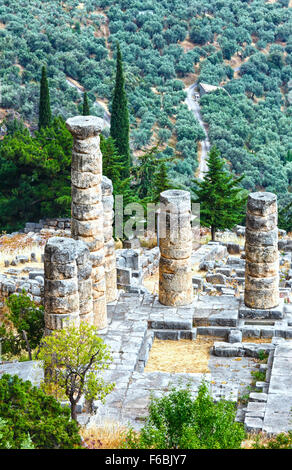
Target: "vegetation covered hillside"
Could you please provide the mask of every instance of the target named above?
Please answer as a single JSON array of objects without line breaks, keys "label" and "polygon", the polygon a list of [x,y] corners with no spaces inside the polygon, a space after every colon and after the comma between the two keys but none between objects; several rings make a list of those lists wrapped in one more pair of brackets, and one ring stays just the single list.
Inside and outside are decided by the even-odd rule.
[{"label": "vegetation covered hillside", "polygon": [[287,1],[241,0],[122,0],[46,1],[34,0],[19,2],[15,0],[0,0],[0,52],[1,108],[3,117],[13,109],[29,124],[36,128],[39,96],[39,82],[42,65],[46,64],[50,88],[52,112],[66,118],[80,111],[82,96],[76,87],[72,86],[72,79],[87,91],[92,112],[101,116],[104,112],[95,99],[109,104],[113,93],[117,40],[120,45],[124,63],[131,127],[131,146],[136,152],[159,141],[165,157],[181,157],[168,163],[172,182],[189,187],[198,163],[198,142],[205,137],[201,126],[184,102],[186,97],[185,88],[196,81],[223,86],[228,93],[221,90],[205,95],[200,102],[204,120],[207,124],[211,145],[215,143],[236,174],[247,174],[242,183],[248,190],[265,189],[276,192],[283,203],[288,202],[292,183],[291,128],[291,103],[288,98],[292,74],[292,60],[291,11]]}]

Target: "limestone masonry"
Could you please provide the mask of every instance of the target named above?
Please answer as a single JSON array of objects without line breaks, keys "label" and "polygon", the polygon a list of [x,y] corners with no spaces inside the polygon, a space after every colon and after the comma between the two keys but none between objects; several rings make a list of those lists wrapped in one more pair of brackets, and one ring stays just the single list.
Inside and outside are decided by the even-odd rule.
[{"label": "limestone masonry", "polygon": [[267,192],[256,192],[249,195],[247,204],[246,221],[246,233],[245,254],[246,260],[245,283],[244,301],[246,306],[256,309],[269,309],[278,306],[279,302],[279,270],[278,247],[277,210],[277,199],[275,194]]},{"label": "limestone masonry", "polygon": [[89,250],[83,242],[74,240],[69,238],[55,237],[51,237],[48,241],[45,247],[44,262],[44,271],[45,279],[44,284],[45,334],[49,334],[51,331],[65,328],[69,325],[73,324],[78,327],[81,321],[90,321],[92,313],[92,302],[91,298],[87,298],[88,292],[91,296],[91,264],[89,258]]},{"label": "limestone masonry", "polygon": [[186,191],[174,190],[169,190],[161,193],[160,198],[161,207],[159,218],[159,241],[160,251],[159,274],[159,300],[163,305],[173,306],[186,305],[192,303],[193,299],[192,272],[191,262],[192,246],[191,213],[191,208],[190,193]]},{"label": "limestone masonry", "polygon": [[94,321],[94,325],[101,329],[107,326],[106,299],[105,260],[103,223],[104,223],[103,215],[102,192],[101,186],[102,180],[102,155],[100,149],[100,140],[99,135],[103,127],[103,123],[102,119],[92,116],[77,116],[67,120],[66,123],[68,129],[73,136],[74,141],[72,155],[71,179],[72,191],[72,215],[71,230],[72,238],[84,241],[90,251],[90,257],[92,264],[92,286]]},{"label": "limestone masonry", "polygon": [[115,243],[113,237],[113,219],[114,215],[113,208],[114,201],[113,194],[113,188],[112,181],[105,176],[102,176],[102,193],[103,215],[104,244],[105,256],[105,270],[106,292],[106,301],[109,302],[116,300],[117,296],[117,271],[116,266]]}]

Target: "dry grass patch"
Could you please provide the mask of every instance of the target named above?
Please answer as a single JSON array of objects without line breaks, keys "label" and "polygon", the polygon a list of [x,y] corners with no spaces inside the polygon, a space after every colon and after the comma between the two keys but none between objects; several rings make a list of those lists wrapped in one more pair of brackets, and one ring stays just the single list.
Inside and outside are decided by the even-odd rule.
[{"label": "dry grass patch", "polygon": [[148,248],[146,249],[151,249],[157,246],[157,235],[154,233],[149,236],[143,236],[139,238],[141,247]]},{"label": "dry grass patch", "polygon": [[151,276],[149,276],[145,277],[143,281],[143,285],[147,288],[150,293],[154,294],[158,294],[159,282],[159,272],[157,271],[156,273]]},{"label": "dry grass patch", "polygon": [[200,74],[196,73],[190,73],[185,77],[181,79],[181,80],[187,88],[188,87],[194,83],[196,80],[197,82],[198,76]]},{"label": "dry grass patch", "polygon": [[7,321],[6,318],[9,313],[10,313],[9,309],[5,303],[4,305],[1,309],[0,307],[0,325],[5,323],[6,325]]},{"label": "dry grass patch", "polygon": [[177,341],[169,340],[160,340],[155,338],[152,346],[147,364],[144,370],[146,372],[154,372],[156,371],[174,373],[210,373],[208,366],[210,355],[210,350],[214,343],[218,338],[213,337],[211,338],[200,335],[195,341],[191,340],[181,340]]},{"label": "dry grass patch", "polygon": [[124,441],[124,436],[127,431],[127,429],[117,422],[111,421],[106,421],[98,425],[87,427],[82,427],[80,433],[85,442],[85,446],[89,449],[117,449],[121,448]]},{"label": "dry grass patch", "polygon": [[[256,444],[259,446],[264,446],[266,449],[269,444],[274,443],[275,445],[277,437],[275,436],[270,436],[267,434],[263,432],[258,432],[260,433],[250,433],[247,435],[247,439],[244,440],[241,444],[241,448],[244,449],[255,449],[254,445]],[[288,433],[282,433],[287,436],[288,436]],[[278,448],[282,448],[280,447],[274,447],[274,449]],[[291,443],[289,448],[290,450],[291,448]],[[286,449],[289,447],[285,447]]]},{"label": "dry grass patch", "polygon": [[1,237],[0,242],[0,274],[8,270],[4,265],[4,261],[7,260],[11,263],[11,261],[18,255],[27,256],[29,259],[32,251],[36,254],[37,263],[26,263],[22,265],[18,265],[17,268],[30,266],[39,269],[41,266],[41,255],[43,254],[44,248],[45,240],[42,240],[41,244],[37,244],[32,241],[27,239],[25,235],[19,234],[10,238],[6,236]]},{"label": "dry grass patch", "polygon": [[249,343],[254,343],[258,344],[265,343],[271,343],[272,339],[273,338],[264,338],[250,337],[246,337],[242,339],[242,342]]}]

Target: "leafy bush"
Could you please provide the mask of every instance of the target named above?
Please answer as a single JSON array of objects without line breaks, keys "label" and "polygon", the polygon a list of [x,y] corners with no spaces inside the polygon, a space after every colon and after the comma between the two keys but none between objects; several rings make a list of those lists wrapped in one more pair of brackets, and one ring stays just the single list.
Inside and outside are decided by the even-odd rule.
[{"label": "leafy bush", "polygon": [[185,389],[178,389],[172,388],[169,394],[161,398],[152,398],[149,408],[149,416],[145,425],[139,434],[131,429],[125,437],[125,448],[150,448],[167,449],[171,448],[194,449],[224,449],[239,448],[241,443],[245,436],[243,425],[235,422],[236,409],[233,403],[223,400],[215,403],[210,395],[207,384],[203,382],[199,388],[197,398],[193,400],[189,384]]},{"label": "leafy bush", "polygon": [[3,355],[6,353],[16,355],[20,354],[23,349],[27,350],[31,360],[31,351],[36,348],[39,344],[44,331],[44,306],[37,306],[24,291],[21,295],[13,294],[7,299],[6,303],[10,311],[6,318],[10,324],[9,327],[2,325],[0,329],[1,342]]},{"label": "leafy bush", "polygon": [[[0,419],[0,449],[11,449],[12,447],[13,437],[13,433],[11,429],[12,428],[8,426],[7,421],[6,421],[1,418]],[[20,449],[34,449],[29,433],[26,438],[22,441],[20,445]]]},{"label": "leafy bush", "polygon": [[101,376],[101,371],[108,369],[112,360],[110,349],[98,335],[98,331],[95,327],[82,322],[79,328],[73,326],[69,326],[65,329],[59,330],[55,330],[52,334],[45,337],[42,341],[40,354],[40,358],[44,361],[44,367],[47,373],[44,388],[55,388],[57,392],[62,392],[69,399],[71,407],[71,418],[77,421],[77,404],[83,394],[89,402],[99,398],[102,402],[107,394],[111,392],[115,384],[106,383]]},{"label": "leafy bush", "polygon": [[75,421],[71,420],[69,407],[62,407],[60,403],[54,398],[45,394],[43,391],[34,386],[28,381],[24,381],[17,377],[4,374],[0,380],[0,416],[7,424],[9,431],[4,431],[4,436],[0,438],[0,443],[9,442],[12,448],[16,449],[21,447],[29,435],[33,446],[37,449],[66,449],[79,447],[81,442],[78,430],[78,426]]},{"label": "leafy bush", "polygon": [[255,439],[255,443],[253,444],[253,448],[256,449],[292,449],[292,430],[291,430],[287,432],[289,433],[281,433],[274,437],[269,439],[265,442],[261,442],[261,437],[256,435]]}]

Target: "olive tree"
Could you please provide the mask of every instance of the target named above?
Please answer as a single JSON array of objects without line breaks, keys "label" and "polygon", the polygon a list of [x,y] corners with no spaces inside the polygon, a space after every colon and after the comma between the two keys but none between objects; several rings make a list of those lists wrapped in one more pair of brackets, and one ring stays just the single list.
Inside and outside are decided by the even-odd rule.
[{"label": "olive tree", "polygon": [[114,384],[105,383],[100,373],[109,367],[111,360],[111,354],[109,349],[98,335],[98,329],[85,323],[81,323],[80,327],[70,326],[66,329],[56,330],[50,335],[44,338],[41,345],[40,357],[43,361],[46,374],[44,388],[63,392],[70,401],[72,419],[77,420],[77,414],[76,407],[82,395],[89,401],[95,399],[103,400],[107,394],[113,390]]}]

